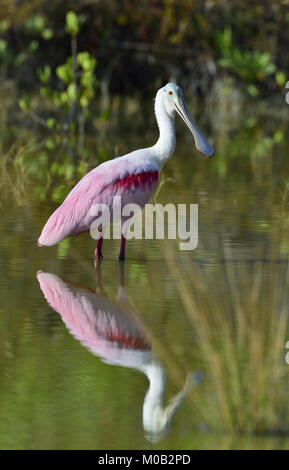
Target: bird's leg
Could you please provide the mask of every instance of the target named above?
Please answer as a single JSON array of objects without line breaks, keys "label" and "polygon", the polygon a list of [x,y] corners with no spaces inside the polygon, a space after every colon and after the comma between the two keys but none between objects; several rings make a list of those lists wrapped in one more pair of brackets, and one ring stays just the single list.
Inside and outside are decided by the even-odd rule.
[{"label": "bird's leg", "polygon": [[117,300],[123,303],[128,303],[128,299],[125,287],[125,264],[123,263],[119,263],[119,271],[120,283],[116,299]]},{"label": "bird's leg", "polygon": [[103,259],[102,250],[103,237],[101,236],[98,240],[96,248],[94,254],[95,259],[99,259],[97,260]]},{"label": "bird's leg", "polygon": [[121,236],[121,243],[119,257],[119,261],[121,261],[125,260],[125,248],[126,240],[123,234]]},{"label": "bird's leg", "polygon": [[98,295],[107,296],[102,284],[102,278],[101,263],[96,263],[95,267],[96,269],[96,294]]},{"label": "bird's leg", "polygon": [[119,267],[119,273],[120,283],[120,287],[124,288],[125,286],[125,269],[123,264],[120,264]]}]

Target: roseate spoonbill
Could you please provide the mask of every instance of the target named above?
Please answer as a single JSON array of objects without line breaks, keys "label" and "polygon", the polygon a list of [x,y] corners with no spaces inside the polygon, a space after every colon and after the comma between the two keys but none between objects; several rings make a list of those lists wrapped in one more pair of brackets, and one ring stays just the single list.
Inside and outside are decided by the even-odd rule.
[{"label": "roseate spoonbill", "polygon": [[131,368],[145,374],[149,381],[149,386],[143,404],[143,425],[148,439],[155,442],[165,435],[172,422],[174,415],[193,385],[199,385],[202,381],[202,371],[189,372],[183,389],[170,400],[167,406],[164,406],[164,396],[166,381],[166,373],[162,365],[155,355],[151,343],[146,334],[143,320],[130,304],[127,297],[124,283],[123,266],[120,267],[120,284],[116,300],[107,297],[102,287],[100,264],[97,268],[98,287],[96,292],[61,280],[57,275],[38,271],[37,276],[42,291],[49,305],[60,314],[63,321],[70,332],[80,343],[107,364]]},{"label": "roseate spoonbill", "polygon": [[[38,241],[38,245],[52,246],[67,237],[89,231],[93,221],[98,217],[90,211],[96,204],[106,204],[111,214],[114,196],[121,196],[121,208],[130,203],[137,203],[141,209],[147,203],[157,185],[162,168],[172,155],[175,147],[175,127],[174,120],[176,111],[186,123],[193,135],[196,147],[201,153],[208,157],[214,154],[213,148],[194,124],[186,107],[182,90],[177,84],[170,83],[158,90],[155,100],[155,114],[159,129],[159,137],[155,145],[151,147],[137,150],[125,155],[103,163],[84,176],[76,185],[68,195],[64,201],[49,218],[44,227]],[[103,240],[101,231],[95,252],[95,258],[102,258],[102,244]],[[123,260],[125,256],[125,234],[122,229],[119,259]],[[123,217],[121,221],[123,228],[123,223],[130,217]]]}]

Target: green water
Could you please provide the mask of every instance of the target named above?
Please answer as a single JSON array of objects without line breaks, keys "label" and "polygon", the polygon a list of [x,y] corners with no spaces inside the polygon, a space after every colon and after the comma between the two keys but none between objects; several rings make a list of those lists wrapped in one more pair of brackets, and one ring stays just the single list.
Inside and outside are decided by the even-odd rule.
[{"label": "green water", "polygon": [[[209,119],[204,118],[201,126],[211,128],[217,154],[209,161],[196,154],[191,137],[179,122],[176,152],[164,170],[162,188],[157,197],[159,202],[194,203],[199,205],[199,243],[195,251],[179,251],[178,241],[134,240],[127,243],[127,259],[121,269],[117,260],[119,241],[107,240],[104,244],[104,260],[96,270],[92,257],[96,242],[87,233],[54,247],[37,247],[36,242],[45,221],[62,199],[61,184],[67,190],[65,178],[61,175],[48,187],[43,168],[43,150],[32,150],[29,158],[36,170],[16,177],[13,169],[7,169],[12,180],[2,182],[0,233],[0,333],[0,449],[121,449],[288,448],[289,418],[287,408],[289,392],[289,366],[286,362],[286,343],[289,339],[288,317],[289,311],[288,229],[289,225],[287,187],[289,175],[287,120],[276,112],[273,120],[269,111],[254,109],[220,123],[220,115],[208,126]],[[114,154],[120,147],[124,152],[152,144],[156,137],[153,116],[148,110],[148,126],[145,130],[132,119],[114,126],[114,133],[90,138],[88,168],[93,166],[93,149],[102,145]],[[119,321],[122,326],[122,347],[117,346],[120,339],[112,335],[96,339],[93,311],[96,319],[101,315],[112,324]],[[54,275],[58,288],[48,285],[43,293],[35,274],[40,271]],[[149,387],[147,370],[152,371],[155,394],[144,408]],[[46,300],[53,295],[60,306],[66,297],[66,318],[61,308],[53,309]],[[32,135],[22,129],[19,135],[19,146]],[[71,186],[77,181],[77,175],[70,175]],[[51,161],[57,154],[53,150],[48,152]],[[59,141],[58,156],[65,145]],[[2,149],[8,145],[3,135]]]}]

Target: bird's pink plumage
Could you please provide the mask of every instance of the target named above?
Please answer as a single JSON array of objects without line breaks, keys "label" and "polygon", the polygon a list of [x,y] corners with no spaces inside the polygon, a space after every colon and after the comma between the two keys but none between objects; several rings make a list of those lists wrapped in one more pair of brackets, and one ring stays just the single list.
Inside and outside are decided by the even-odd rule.
[{"label": "bird's pink plumage", "polygon": [[65,282],[56,275],[39,271],[37,277],[44,295],[50,306],[60,314],[64,323],[73,336],[94,353],[106,358],[113,358],[119,349],[150,351],[152,346],[148,343],[138,325],[123,312],[121,306],[109,298],[97,295],[88,289]]},{"label": "bird's pink plumage", "polygon": [[50,246],[57,243],[66,237],[88,231],[95,217],[90,214],[91,207],[96,204],[105,204],[112,210],[113,196],[121,196],[122,200],[122,206],[129,203],[136,203],[143,207],[148,201],[157,184],[159,174],[158,169],[151,159],[143,158],[135,158],[135,154],[139,155],[141,151],[137,151],[125,157],[121,157],[104,163],[91,171],[80,180],[68,195],[62,204],[55,211],[48,220],[44,227],[38,242],[39,246],[44,245]]}]

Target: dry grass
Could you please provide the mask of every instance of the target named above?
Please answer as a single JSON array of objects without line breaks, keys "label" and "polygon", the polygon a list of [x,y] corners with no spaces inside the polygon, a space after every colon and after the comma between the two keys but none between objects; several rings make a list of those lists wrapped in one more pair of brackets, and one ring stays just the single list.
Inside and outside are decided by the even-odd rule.
[{"label": "dry grass", "polygon": [[200,397],[199,405],[202,414],[213,429],[229,432],[248,433],[280,433],[288,431],[287,383],[289,370],[285,360],[286,351],[285,347],[288,336],[288,309],[289,263],[280,261],[276,263],[274,260],[250,263],[234,261],[230,252],[227,248],[224,253],[225,261],[219,272],[210,273],[196,265],[192,265],[191,276],[189,280],[182,274],[180,265],[167,253],[167,262],[170,272],[174,276],[183,306],[196,336],[200,352],[200,356],[206,371],[206,396]]}]

